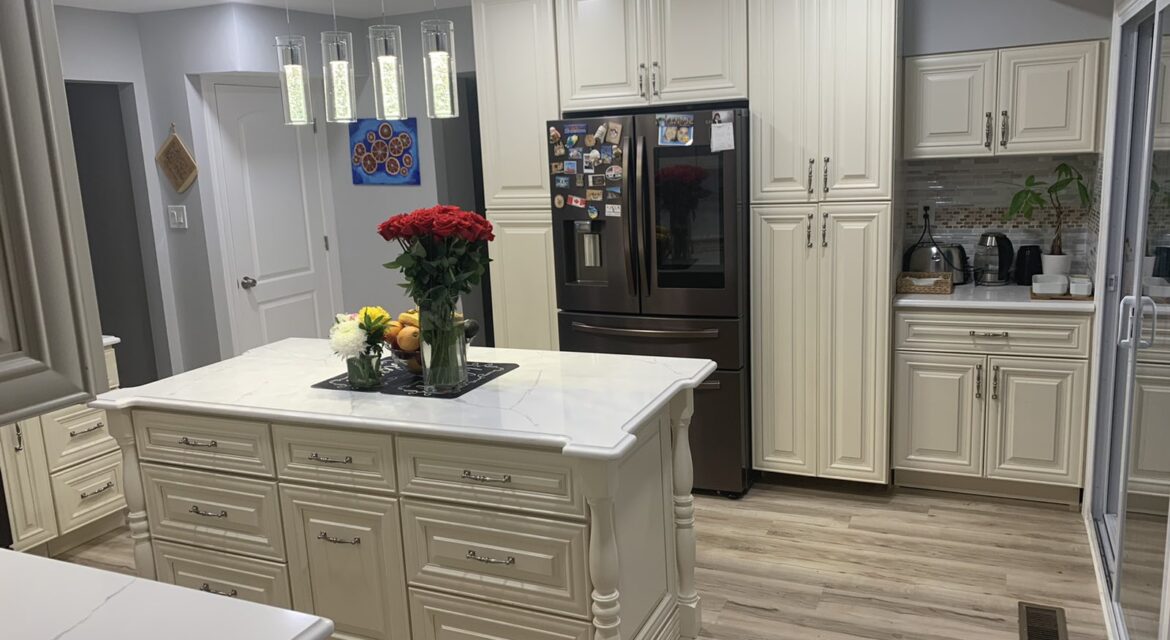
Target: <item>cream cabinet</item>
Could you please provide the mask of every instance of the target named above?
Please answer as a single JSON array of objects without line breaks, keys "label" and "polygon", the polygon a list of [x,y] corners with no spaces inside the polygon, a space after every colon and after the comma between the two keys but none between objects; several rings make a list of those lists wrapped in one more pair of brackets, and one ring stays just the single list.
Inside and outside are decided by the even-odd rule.
[{"label": "cream cabinet", "polygon": [[559,346],[551,211],[547,210],[537,212],[489,212],[488,217],[494,226],[496,238],[488,247],[492,262],[490,266],[495,342],[498,347],[557,350]]},{"label": "cream cabinet", "polygon": [[[1084,357],[1037,357],[1034,344],[1036,336],[1066,334],[1062,328],[1083,326],[1087,334],[1091,316],[996,314],[955,310],[932,312],[913,311],[899,312],[896,321],[901,336],[894,362],[893,417],[893,467],[901,469],[1073,487],[1081,486],[1086,424],[1089,361]],[[904,340],[908,326],[954,329],[951,341],[966,343],[960,348]],[[1014,350],[1030,354],[1022,356],[1010,355]],[[1011,329],[987,331],[988,326]],[[1067,355],[1053,349],[1053,355]]]},{"label": "cream cabinet", "polygon": [[547,207],[549,194],[546,134],[542,123],[559,117],[556,62],[550,54],[556,45],[552,0],[474,0],[473,21],[485,203],[489,209]]},{"label": "cream cabinet", "polygon": [[44,441],[38,417],[0,429],[0,471],[2,471],[4,495],[13,542],[12,549],[24,550],[46,542],[58,535],[51,481],[46,460]]},{"label": "cream cabinet", "polygon": [[557,57],[559,70],[561,106],[565,111],[640,106],[653,104],[706,102],[747,97],[747,8],[744,0],[557,0]]},{"label": "cream cabinet", "polygon": [[1091,41],[905,58],[904,158],[911,159],[944,157],[1092,152],[1097,150],[1101,76],[1101,41]]},{"label": "cream cabinet", "polygon": [[752,202],[812,202],[848,200],[886,200],[892,196],[893,143],[898,2],[894,0],[750,0],[749,9],[750,102],[752,109]]},{"label": "cream cabinet", "polygon": [[1133,432],[1131,439],[1131,448],[1129,490],[1133,492],[1164,496],[1170,494],[1170,436],[1170,366],[1138,362],[1135,382]]},{"label": "cream cabinet", "polygon": [[754,464],[756,469],[841,479],[885,483],[888,475],[887,377],[889,334],[889,203],[752,207],[753,260],[752,323],[753,352],[763,355],[756,365],[753,396]]}]

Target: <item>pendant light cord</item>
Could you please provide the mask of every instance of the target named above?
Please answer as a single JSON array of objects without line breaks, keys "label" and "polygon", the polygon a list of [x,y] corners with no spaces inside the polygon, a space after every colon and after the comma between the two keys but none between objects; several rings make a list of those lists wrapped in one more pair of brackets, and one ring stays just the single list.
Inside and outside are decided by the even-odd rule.
[{"label": "pendant light cord", "polygon": [[336,5],[336,0],[332,0],[331,4],[332,6],[332,12],[334,31],[338,30],[337,22]]},{"label": "pendant light cord", "polygon": [[293,36],[292,35],[291,26],[291,18],[288,0],[285,0],[286,19],[286,23],[289,37]]},{"label": "pendant light cord", "polygon": [[385,0],[381,0],[381,10],[382,24],[386,26],[386,21],[387,17],[386,15]]}]

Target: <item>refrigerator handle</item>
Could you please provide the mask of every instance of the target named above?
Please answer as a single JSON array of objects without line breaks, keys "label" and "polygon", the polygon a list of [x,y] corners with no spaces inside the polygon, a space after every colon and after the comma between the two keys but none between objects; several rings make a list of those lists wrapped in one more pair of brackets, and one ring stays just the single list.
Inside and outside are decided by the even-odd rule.
[{"label": "refrigerator handle", "polygon": [[635,174],[631,183],[637,182],[634,186],[637,201],[636,214],[639,218],[638,231],[640,251],[645,254],[646,267],[643,271],[645,279],[644,297],[649,298],[651,293],[650,280],[650,263],[651,257],[647,238],[649,217],[642,214],[647,206],[646,199],[646,190],[644,186],[645,156],[645,136],[638,136],[636,149]]},{"label": "refrigerator handle", "polygon": [[[635,212],[627,211],[623,219],[623,246],[627,276],[627,283],[630,295],[635,297],[638,295],[636,278],[637,270],[637,262],[631,246],[632,225]],[[622,150],[623,154],[623,165],[628,166],[628,138],[623,144]],[[629,178],[627,170],[627,179]]]}]

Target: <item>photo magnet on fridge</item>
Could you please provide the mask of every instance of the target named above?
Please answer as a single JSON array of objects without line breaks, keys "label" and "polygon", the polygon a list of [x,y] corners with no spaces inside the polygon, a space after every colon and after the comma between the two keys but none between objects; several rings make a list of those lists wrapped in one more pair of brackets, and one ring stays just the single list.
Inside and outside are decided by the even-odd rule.
[{"label": "photo magnet on fridge", "polygon": [[603,145],[600,149],[600,155],[602,163],[610,163],[614,162],[614,147],[610,145]]},{"label": "photo magnet on fridge", "polygon": [[589,178],[588,183],[590,187],[601,187],[605,186],[605,175],[596,174],[594,175],[590,175]]},{"label": "photo magnet on fridge", "polygon": [[587,156],[582,160],[583,173],[588,174],[594,173],[595,167],[592,158]]},{"label": "photo magnet on fridge", "polygon": [[582,158],[582,149],[578,148],[572,148],[568,150],[568,157],[574,160],[578,160]]},{"label": "photo magnet on fridge", "polygon": [[608,217],[621,217],[621,204],[606,204],[605,207],[605,215]]},{"label": "photo magnet on fridge", "polygon": [[589,201],[602,201],[604,197],[604,192],[600,189],[588,189],[586,193],[586,199]]},{"label": "photo magnet on fridge", "polygon": [[615,145],[620,143],[622,129],[622,125],[617,122],[609,122],[607,125],[607,131],[604,139],[608,143]]},{"label": "photo magnet on fridge", "polygon": [[554,187],[564,189],[570,188],[571,184],[570,176],[564,175],[558,175],[554,177]]},{"label": "photo magnet on fridge", "polygon": [[559,164],[563,164],[563,173],[571,175],[576,174],[578,167],[578,162],[570,160],[563,163],[553,163],[555,172],[555,165]]},{"label": "photo magnet on fridge", "polygon": [[661,114],[657,116],[659,126],[658,144],[664,146],[690,146],[693,141],[694,119],[692,114]]},{"label": "photo magnet on fridge", "polygon": [[551,173],[564,173],[564,167],[565,163],[561,162],[553,162],[550,164],[551,168]]},{"label": "photo magnet on fridge", "polygon": [[566,155],[566,147],[562,144],[558,143],[553,146],[553,155],[556,157],[561,157]]},{"label": "photo magnet on fridge", "polygon": [[606,201],[620,201],[622,198],[621,191],[621,187],[613,187],[606,187]]},{"label": "photo magnet on fridge", "polygon": [[575,183],[576,187],[581,187],[585,186],[584,179],[585,178],[581,175],[577,175],[575,179]]}]

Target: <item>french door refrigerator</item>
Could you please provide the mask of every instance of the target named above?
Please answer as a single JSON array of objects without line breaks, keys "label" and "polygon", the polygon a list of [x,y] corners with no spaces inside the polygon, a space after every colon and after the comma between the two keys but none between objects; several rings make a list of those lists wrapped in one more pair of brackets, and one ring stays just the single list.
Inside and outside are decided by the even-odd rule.
[{"label": "french door refrigerator", "polygon": [[706,358],[716,361],[718,370],[695,391],[695,409],[690,429],[696,488],[738,496],[750,488],[750,438],[747,237],[747,109],[710,110],[572,118],[547,122],[561,350]]}]

